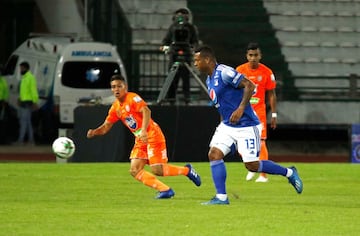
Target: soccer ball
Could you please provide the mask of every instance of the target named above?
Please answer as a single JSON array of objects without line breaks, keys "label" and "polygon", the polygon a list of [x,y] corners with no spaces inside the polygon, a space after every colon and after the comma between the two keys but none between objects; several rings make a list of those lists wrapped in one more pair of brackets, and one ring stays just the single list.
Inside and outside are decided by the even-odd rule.
[{"label": "soccer ball", "polygon": [[75,145],[73,141],[70,138],[66,137],[59,137],[53,142],[52,146],[52,150],[54,154],[58,157],[63,159],[67,159],[74,155],[75,149]]}]

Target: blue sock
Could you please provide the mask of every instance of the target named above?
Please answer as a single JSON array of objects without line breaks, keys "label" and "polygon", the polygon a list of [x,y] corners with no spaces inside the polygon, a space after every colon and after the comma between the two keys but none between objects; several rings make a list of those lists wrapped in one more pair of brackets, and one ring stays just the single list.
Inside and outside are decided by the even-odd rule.
[{"label": "blue sock", "polygon": [[262,160],[258,162],[260,163],[259,167],[258,172],[263,172],[269,174],[286,176],[287,172],[287,168],[283,167],[276,163],[272,161],[268,160]]},{"label": "blue sock", "polygon": [[214,161],[210,161],[210,165],[212,174],[213,181],[216,189],[217,194],[226,194],[226,180],[227,174],[225,165],[223,160],[218,160]]}]

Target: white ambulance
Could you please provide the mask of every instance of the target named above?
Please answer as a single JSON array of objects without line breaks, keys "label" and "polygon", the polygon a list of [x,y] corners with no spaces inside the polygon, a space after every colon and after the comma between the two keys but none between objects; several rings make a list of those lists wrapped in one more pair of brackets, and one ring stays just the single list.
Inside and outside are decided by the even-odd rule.
[{"label": "white ambulance", "polygon": [[117,51],[115,46],[107,43],[89,41],[85,42],[76,40],[74,37],[60,36],[40,36],[30,38],[27,40],[12,53],[5,67],[5,76],[9,85],[10,95],[10,104],[16,107],[17,105],[19,83],[21,78],[19,67],[20,63],[26,61],[30,64],[30,70],[37,79],[37,85],[40,99],[39,104],[40,109],[44,114],[44,110],[47,117],[54,115],[58,127],[69,127],[73,126],[74,120],[74,109],[80,105],[96,103],[100,103],[111,98],[110,79],[113,74],[122,74],[126,79],[126,73],[124,65]]}]

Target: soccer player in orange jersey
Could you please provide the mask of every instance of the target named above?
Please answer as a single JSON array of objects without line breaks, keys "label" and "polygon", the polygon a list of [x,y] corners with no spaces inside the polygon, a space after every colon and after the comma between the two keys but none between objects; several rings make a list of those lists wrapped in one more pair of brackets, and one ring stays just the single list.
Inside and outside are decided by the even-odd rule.
[{"label": "soccer player in orange jersey", "polygon": [[[248,62],[238,66],[236,69],[239,72],[246,75],[256,86],[254,93],[250,101],[261,122],[263,127],[261,137],[261,147],[259,159],[262,160],[268,160],[268,152],[266,144],[267,133],[267,129],[266,98],[270,106],[271,112],[271,128],[274,129],[276,128],[277,115],[276,110],[276,104],[277,102],[275,89],[276,87],[276,82],[275,77],[271,69],[266,66],[260,62],[262,56],[260,48],[257,43],[249,43],[247,49],[246,57]],[[268,179],[265,173],[261,173],[259,177],[256,180],[256,182],[267,182]],[[248,172],[245,180],[251,180],[255,176],[255,172]]]},{"label": "soccer player in orange jersey", "polygon": [[[187,164],[183,167],[168,164],[166,144],[165,138],[159,126],[151,117],[151,111],[144,100],[137,94],[132,92],[128,92],[128,86],[123,76],[119,75],[114,75],[111,79],[111,90],[116,99],[113,103],[103,124],[95,129],[89,129],[86,137],[91,138],[98,135],[103,135],[109,132],[115,122],[121,120],[124,125],[135,135],[135,143],[130,155],[131,164],[130,169],[130,174],[137,180],[141,182],[145,185],[157,190],[159,193],[156,198],[160,199],[165,198],[172,198],[176,193],[168,186],[154,176],[173,176],[182,175],[186,176],[197,186],[201,186],[201,179],[191,164]],[[144,165],[149,165],[152,173],[149,172],[144,169]]]}]

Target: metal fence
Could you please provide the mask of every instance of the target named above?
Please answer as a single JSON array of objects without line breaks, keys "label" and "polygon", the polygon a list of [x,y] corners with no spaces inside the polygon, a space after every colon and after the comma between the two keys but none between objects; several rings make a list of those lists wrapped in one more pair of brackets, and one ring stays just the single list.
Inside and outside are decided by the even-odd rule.
[{"label": "metal fence", "polygon": [[[294,82],[292,87],[284,87],[281,78],[278,78],[277,91],[279,101],[285,101],[289,100],[296,101],[360,101],[360,76],[353,74],[348,76],[320,77],[310,77],[304,76],[293,77]],[[169,68],[169,56],[160,51],[156,50],[132,50],[132,75],[129,82],[132,89],[139,92],[143,98],[149,101],[156,101],[158,95],[168,74]],[[193,80],[191,80],[191,94],[193,102],[203,103],[208,100],[207,95],[201,90],[199,85]],[[181,94],[181,86],[179,85],[178,93]],[[204,76],[200,76],[204,82],[205,80]]]},{"label": "metal fence", "polygon": [[[139,92],[144,99],[151,102],[156,101],[164,83],[167,78],[171,66],[169,63],[169,55],[157,50],[132,50],[132,64],[131,73],[132,75],[129,81],[130,88],[135,91]],[[190,90],[192,103],[198,103],[203,102],[207,100],[207,94],[200,89],[200,86],[191,75],[190,80]],[[180,79],[177,93],[180,101],[182,97],[182,90],[181,81]],[[205,81],[204,76],[200,76],[200,74],[193,68],[196,73]]]}]

